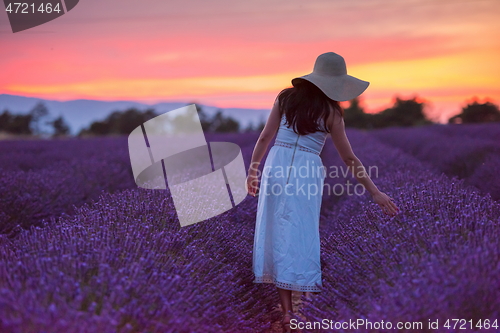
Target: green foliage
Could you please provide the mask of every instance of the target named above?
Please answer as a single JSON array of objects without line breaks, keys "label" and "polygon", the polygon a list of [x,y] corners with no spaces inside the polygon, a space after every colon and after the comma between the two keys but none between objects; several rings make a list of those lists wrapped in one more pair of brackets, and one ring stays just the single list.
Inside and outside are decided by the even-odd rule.
[{"label": "green foliage", "polygon": [[6,108],[1,115],[0,113],[0,131],[6,132],[12,134],[25,135],[29,135],[33,134],[32,129],[30,125],[33,118],[33,114],[21,115],[14,115],[10,113]]},{"label": "green foliage", "polygon": [[208,116],[201,106],[197,104],[195,104],[202,127],[204,132],[213,132],[222,133],[235,132],[239,132],[240,128],[240,123],[231,117],[223,115],[222,110],[219,109],[213,117]]},{"label": "green foliage", "polygon": [[257,124],[251,123],[250,123],[241,131],[245,133],[252,132],[256,131],[261,132],[265,126],[266,122],[263,118],[262,116],[260,120]]},{"label": "green foliage", "polygon": [[129,134],[137,127],[144,123],[144,122],[153,118],[157,115],[153,109],[148,109],[144,111],[137,110],[136,108],[130,108],[124,111],[114,111],[103,120],[93,122],[88,128],[81,130],[78,136],[89,135],[113,135],[111,134],[120,135]]},{"label": "green foliage", "polygon": [[[144,111],[140,111],[134,108],[130,108],[122,112],[120,111],[115,111],[102,121],[95,121],[87,128],[80,131],[79,136],[86,135],[117,135],[128,134],[145,122],[159,115],[152,109],[148,109]],[[208,116],[201,106],[194,103],[190,104],[195,104],[201,124],[202,128],[204,132],[238,132],[240,126],[238,122],[232,118],[223,116],[221,109],[212,117]],[[184,121],[181,117],[176,117],[175,120],[180,127]]]},{"label": "green foliage", "polygon": [[54,131],[52,136],[55,137],[65,136],[69,134],[70,130],[69,127],[62,116],[58,116],[55,120],[48,122],[49,124],[53,126]]},{"label": "green foliage", "polygon": [[407,100],[403,100],[399,98],[396,98],[394,106],[379,113],[373,115],[372,122],[374,128],[378,128],[392,126],[400,126],[405,127],[431,124],[432,122],[426,118],[423,112],[424,104],[423,102],[418,102],[415,96],[414,98]]},{"label": "green foliage", "polygon": [[204,132],[208,132],[210,128],[211,124],[210,118],[209,117],[200,105],[195,103],[196,104],[194,104],[197,110],[199,118],[201,123],[202,129]]},{"label": "green foliage", "polygon": [[359,97],[358,97],[350,101],[350,106],[344,109],[344,120],[346,127],[367,128],[371,127],[369,116],[371,115],[365,113],[363,109],[360,105],[360,101]]},{"label": "green foliage", "polygon": [[352,100],[349,107],[345,109],[344,119],[347,127],[352,127],[368,129],[375,128],[380,128],[394,126],[406,127],[423,125],[432,123],[429,119],[428,120],[423,112],[425,104],[424,102],[419,102],[415,96],[414,98],[406,100],[398,98],[397,97],[393,106],[378,113],[374,114],[366,114],[360,105],[359,99],[357,98]]},{"label": "green foliage", "polygon": [[232,132],[238,132],[240,127],[239,122],[230,117],[223,116],[222,111],[218,110],[211,120],[211,125],[209,130],[213,132],[219,132],[223,133]]},{"label": "green foliage", "polygon": [[31,119],[34,129],[34,133],[37,134],[42,134],[39,126],[41,119],[49,115],[49,111],[48,109],[42,101],[40,101],[30,110],[29,114],[33,117]]},{"label": "green foliage", "polygon": [[[0,131],[17,135],[30,135],[37,134],[35,135],[43,134],[40,128],[40,123],[43,118],[49,115],[49,111],[42,101],[40,101],[32,108],[28,114],[21,115],[17,114],[15,115],[6,109],[0,115]],[[61,115],[55,119],[45,123],[51,125],[54,129],[52,137],[56,137],[68,135],[70,131],[69,127]]]},{"label": "green foliage", "polygon": [[496,122],[500,121],[500,112],[498,106],[490,102],[480,103],[476,100],[463,108],[461,113],[457,115],[450,118],[448,122],[453,124],[466,123],[475,123],[492,122]]}]

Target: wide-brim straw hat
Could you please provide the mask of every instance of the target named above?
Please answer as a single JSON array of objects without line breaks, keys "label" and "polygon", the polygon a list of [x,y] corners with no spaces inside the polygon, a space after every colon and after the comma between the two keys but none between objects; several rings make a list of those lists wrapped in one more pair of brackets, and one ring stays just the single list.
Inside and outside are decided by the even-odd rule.
[{"label": "wide-brim straw hat", "polygon": [[347,74],[346,64],[343,57],[333,52],[328,52],[318,56],[315,63],[312,73],[292,79],[292,85],[300,84],[300,80],[306,80],[317,86],[328,97],[336,101],[348,101],[353,99],[363,93],[369,85],[369,82],[361,80]]}]

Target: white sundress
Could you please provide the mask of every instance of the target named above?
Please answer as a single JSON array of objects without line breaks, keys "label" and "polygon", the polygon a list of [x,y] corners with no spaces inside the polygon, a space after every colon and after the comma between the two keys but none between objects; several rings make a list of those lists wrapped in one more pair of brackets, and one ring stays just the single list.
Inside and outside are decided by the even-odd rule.
[{"label": "white sundress", "polygon": [[277,287],[290,290],[317,292],[322,284],[321,275],[320,252],[319,220],[324,180],[326,175],[322,161],[319,155],[329,134],[321,131],[306,135],[299,135],[285,125],[286,118],[283,114],[274,145],[269,151],[260,180],[257,212],[253,250],[253,270],[255,283],[274,283]]}]

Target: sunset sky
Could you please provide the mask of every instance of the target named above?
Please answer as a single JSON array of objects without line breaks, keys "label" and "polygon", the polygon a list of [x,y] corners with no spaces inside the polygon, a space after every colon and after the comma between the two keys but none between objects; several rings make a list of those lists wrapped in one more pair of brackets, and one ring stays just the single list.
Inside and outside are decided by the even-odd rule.
[{"label": "sunset sky", "polygon": [[396,95],[406,99],[415,95],[429,102],[429,115],[434,119],[442,121],[455,114],[473,97],[500,103],[500,0],[326,0],[322,1],[286,0],[233,1],[223,0],[148,0],[82,0],[73,10],[55,20],[28,30],[12,34],[5,11],[0,12],[0,93],[28,96],[59,100],[79,99],[114,100],[130,100],[150,103],[164,101],[192,101],[222,107],[270,108],[277,93],[290,84],[291,79],[311,72],[316,58],[321,53],[332,51],[342,55],[346,61],[349,74],[370,82],[370,86],[363,95],[363,104],[368,112],[375,112],[391,105]]}]

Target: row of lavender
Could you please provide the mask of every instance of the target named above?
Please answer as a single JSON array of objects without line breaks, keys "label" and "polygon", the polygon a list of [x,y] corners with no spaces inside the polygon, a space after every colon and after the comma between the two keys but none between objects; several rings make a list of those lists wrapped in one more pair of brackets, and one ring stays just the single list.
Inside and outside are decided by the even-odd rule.
[{"label": "row of lavender", "polygon": [[[473,330],[468,326],[468,331],[497,331],[492,327],[475,327],[478,323],[483,326],[486,318],[491,323],[500,318],[500,243],[500,205],[490,197],[481,195],[462,181],[440,175],[414,157],[399,150],[374,142],[371,135],[352,130],[349,136],[355,151],[365,165],[377,165],[380,171],[375,183],[393,198],[402,212],[393,218],[383,215],[378,207],[366,197],[357,196],[342,198],[340,202],[331,207],[321,222],[324,290],[303,309],[303,313],[310,321],[326,319],[345,321],[361,319],[371,322],[388,321],[395,325],[399,321],[421,322],[423,326],[419,331],[428,331],[428,321],[438,319],[441,324],[439,331],[446,331],[443,325],[447,319],[457,319],[472,320]],[[374,331],[360,325],[356,330],[343,330],[363,332]],[[406,331],[414,332],[414,328]]]},{"label": "row of lavender", "polygon": [[[276,313],[271,311],[277,303],[276,293],[271,285],[257,286],[251,282],[251,249],[257,199],[249,197],[235,209],[209,221],[186,228],[180,229],[168,191],[148,191],[140,189],[132,189],[113,194],[102,193],[99,202],[76,209],[74,216],[66,215],[56,223],[22,232],[14,240],[2,236],[2,266],[0,283],[7,288],[2,290],[2,331],[32,331],[75,332],[79,331],[122,332],[134,331],[175,332],[261,331],[278,318]],[[209,141],[234,141],[241,146],[248,167],[256,134],[240,137],[208,137]],[[107,156],[123,154],[123,147],[116,147],[107,151]],[[101,147],[117,144],[114,140],[100,142]],[[47,159],[45,169],[55,169],[51,159]],[[95,156],[104,159],[106,155]]]},{"label": "row of lavender", "polygon": [[[94,138],[90,140],[75,139],[46,141],[0,141],[0,187],[2,191],[0,198],[0,233],[14,235],[22,228],[26,229],[32,226],[40,226],[52,217],[58,217],[64,214],[73,215],[76,207],[97,199],[102,192],[113,193],[120,190],[136,188],[131,169],[126,137],[115,137],[111,138]],[[208,134],[207,141],[226,141],[235,142],[244,147],[249,146],[255,142],[257,133],[241,136],[230,134],[226,135]]]},{"label": "row of lavender", "polygon": [[[14,239],[1,237],[0,262],[4,263],[0,273],[1,331],[102,332],[150,331],[155,332],[251,332],[264,330],[277,316],[269,311],[278,302],[272,286],[255,286],[251,281],[251,252],[257,199],[249,197],[235,209],[203,223],[180,229],[168,191],[151,191],[132,189],[111,194],[102,193],[98,202],[76,209],[74,216],[66,216],[45,228],[22,232]],[[436,174],[411,156],[372,140],[371,136],[351,130],[348,134],[356,153],[366,165],[376,165],[380,171],[374,181],[395,199],[403,212],[396,218],[384,217],[367,196],[325,196],[321,224],[324,289],[302,312],[311,320],[322,318],[337,320],[356,318],[395,320],[451,316],[473,318],[498,316],[499,252],[498,240],[499,205],[488,197],[484,198],[458,182]],[[239,143],[248,164],[256,135],[222,139]],[[329,141],[322,158],[327,166],[342,166]],[[345,179],[326,179],[329,184],[344,183]]]},{"label": "row of lavender", "polygon": [[51,217],[57,217],[63,214],[74,214],[74,205],[78,206],[96,199],[103,191],[112,192],[135,187],[128,157],[126,138],[97,138],[92,140],[54,140],[4,141],[0,142],[0,154],[5,157],[0,160],[0,187],[4,191],[0,197],[0,233],[13,233],[14,228],[18,225],[26,229],[33,225],[40,226],[44,220],[48,221]]},{"label": "row of lavender", "polygon": [[[249,197],[235,209],[202,223],[180,229],[169,191],[151,191],[135,188],[112,193],[101,193],[98,201],[76,208],[73,216],[65,215],[55,223],[21,232],[14,238],[1,236],[0,260],[3,264],[0,273],[0,319],[0,332],[32,332],[36,331],[69,332],[251,332],[264,330],[277,317],[276,313],[270,315],[277,300],[271,285],[261,288],[251,282],[251,246],[255,217],[256,199]],[[251,135],[240,138],[224,137],[225,141],[239,139],[247,163],[256,137]],[[210,137],[209,141],[219,141],[219,137]]]},{"label": "row of lavender", "polygon": [[493,123],[489,124],[441,125],[425,126],[414,128],[390,128],[371,131],[372,136],[383,142],[399,148],[425,162],[440,171],[450,176],[455,176],[464,180],[467,185],[474,186],[484,193],[488,193],[496,200],[500,200],[500,150],[500,123]]},{"label": "row of lavender", "polygon": [[168,191],[151,191],[136,189],[113,194],[104,194],[97,203],[79,208],[74,216],[61,219],[57,224],[22,232],[13,241],[3,236],[0,254],[0,260],[4,263],[0,274],[1,332],[10,332],[250,332],[261,331],[267,327],[268,315],[276,301],[269,288],[261,290],[250,282],[252,228],[256,204],[248,200],[237,208],[210,220],[190,227],[180,229]]}]

